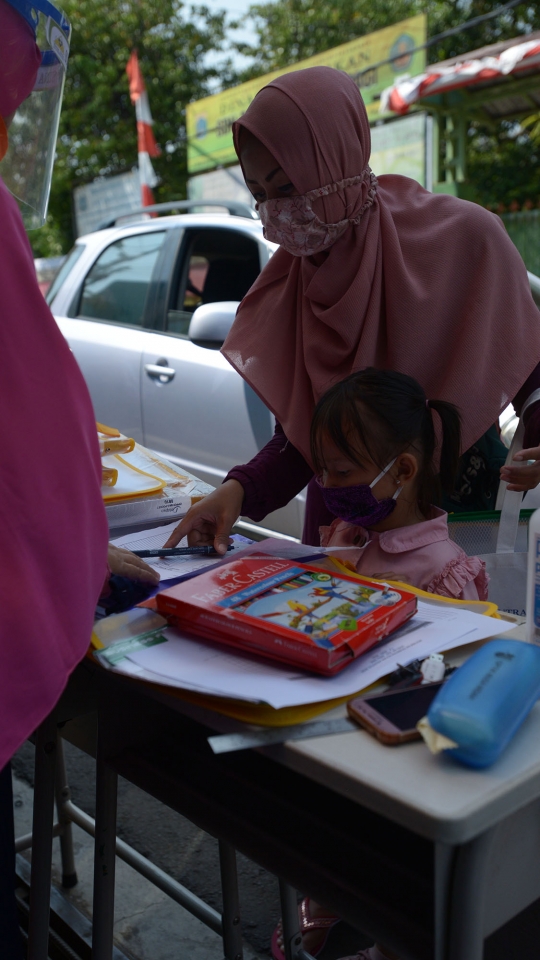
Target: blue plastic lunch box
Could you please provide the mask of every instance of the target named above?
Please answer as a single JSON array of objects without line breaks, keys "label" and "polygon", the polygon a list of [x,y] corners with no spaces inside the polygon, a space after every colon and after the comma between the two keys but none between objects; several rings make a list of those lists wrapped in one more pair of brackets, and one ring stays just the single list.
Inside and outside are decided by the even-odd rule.
[{"label": "blue plastic lunch box", "polygon": [[431,705],[427,717],[432,728],[457,743],[458,747],[444,751],[451,757],[471,767],[486,767],[495,762],[512,738],[540,696],[540,647],[519,641],[495,638],[481,648],[453,674],[441,688]]}]

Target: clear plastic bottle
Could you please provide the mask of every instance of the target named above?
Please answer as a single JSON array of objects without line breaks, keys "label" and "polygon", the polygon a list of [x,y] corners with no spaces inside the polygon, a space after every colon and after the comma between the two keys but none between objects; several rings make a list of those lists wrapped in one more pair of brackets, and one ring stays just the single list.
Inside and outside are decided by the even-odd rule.
[{"label": "clear plastic bottle", "polygon": [[534,512],[530,518],[528,532],[528,559],[526,612],[527,616],[527,640],[531,643],[540,644],[540,508]]}]

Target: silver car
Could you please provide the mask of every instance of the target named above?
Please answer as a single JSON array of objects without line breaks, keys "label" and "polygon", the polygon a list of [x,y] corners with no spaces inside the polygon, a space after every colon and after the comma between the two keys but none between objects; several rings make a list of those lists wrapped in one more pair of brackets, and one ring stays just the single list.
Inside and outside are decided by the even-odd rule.
[{"label": "silver car", "polygon": [[[232,466],[249,461],[273,435],[274,417],[218,350],[233,322],[237,306],[277,247],[264,239],[261,225],[247,205],[226,204],[244,216],[223,213],[165,216],[112,227],[79,238],[46,297],[87,381],[98,421],[115,427],[217,487]],[[266,518],[263,529],[297,538],[301,536],[305,497],[302,492],[292,503]],[[243,525],[247,532],[254,526],[248,522]]]}]

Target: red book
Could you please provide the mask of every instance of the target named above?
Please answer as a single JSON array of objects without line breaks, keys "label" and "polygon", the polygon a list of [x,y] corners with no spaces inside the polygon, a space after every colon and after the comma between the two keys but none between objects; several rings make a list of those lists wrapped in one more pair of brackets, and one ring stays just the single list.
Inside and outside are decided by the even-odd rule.
[{"label": "red book", "polygon": [[171,623],[210,640],[227,644],[325,675],[334,674],[403,624],[416,612],[417,603],[415,595],[365,579],[330,572],[316,565],[298,563],[261,554],[230,562],[170,588],[156,595],[157,608]]}]

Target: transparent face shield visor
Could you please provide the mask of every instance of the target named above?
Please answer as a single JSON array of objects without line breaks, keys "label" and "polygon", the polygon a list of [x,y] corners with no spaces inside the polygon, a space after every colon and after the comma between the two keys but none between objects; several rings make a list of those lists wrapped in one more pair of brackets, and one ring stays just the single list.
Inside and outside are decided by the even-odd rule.
[{"label": "transparent face shield visor", "polygon": [[34,30],[41,55],[41,61],[33,91],[18,107],[8,128],[9,144],[7,152],[0,165],[0,174],[9,190],[19,202],[26,229],[41,227],[45,222],[50,192],[65,76],[68,61],[71,27],[66,17],[47,0],[8,0],[11,6],[27,20]]}]

